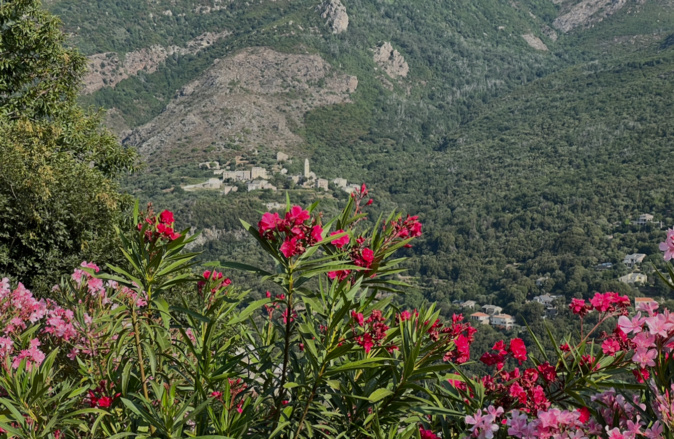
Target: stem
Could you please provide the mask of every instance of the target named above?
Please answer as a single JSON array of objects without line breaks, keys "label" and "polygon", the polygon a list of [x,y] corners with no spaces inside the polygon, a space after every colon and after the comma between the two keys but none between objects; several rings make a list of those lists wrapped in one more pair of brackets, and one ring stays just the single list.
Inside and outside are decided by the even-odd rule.
[{"label": "stem", "polygon": [[310,396],[306,404],[301,417],[295,434],[293,439],[298,439],[303,427],[304,422],[308,413],[311,404],[315,396],[318,385],[321,379],[325,369],[325,364],[324,364],[312,388]]},{"label": "stem", "polygon": [[134,330],[135,344],[137,352],[144,395],[145,399],[149,402],[149,395],[146,378],[145,372],[143,355],[142,350],[140,338],[138,321],[135,306],[132,309],[132,321]]},{"label": "stem", "polygon": [[285,395],[285,390],[284,386],[286,382],[286,377],[289,360],[289,355],[292,321],[292,309],[293,279],[291,272],[289,276],[288,297],[287,309],[284,347],[284,355],[281,380],[280,382],[278,400],[276,406],[277,421],[280,416],[283,399]]}]

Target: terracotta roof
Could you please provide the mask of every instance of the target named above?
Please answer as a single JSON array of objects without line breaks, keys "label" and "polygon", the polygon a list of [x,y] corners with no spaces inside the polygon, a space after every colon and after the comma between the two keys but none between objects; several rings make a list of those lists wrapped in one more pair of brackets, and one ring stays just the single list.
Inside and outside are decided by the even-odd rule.
[{"label": "terracotta roof", "polygon": [[642,302],[650,302],[655,300],[653,298],[643,297],[638,297],[634,299],[635,301],[635,303]]},{"label": "terracotta roof", "polygon": [[471,314],[471,317],[489,317],[489,315],[484,313],[478,312]]}]

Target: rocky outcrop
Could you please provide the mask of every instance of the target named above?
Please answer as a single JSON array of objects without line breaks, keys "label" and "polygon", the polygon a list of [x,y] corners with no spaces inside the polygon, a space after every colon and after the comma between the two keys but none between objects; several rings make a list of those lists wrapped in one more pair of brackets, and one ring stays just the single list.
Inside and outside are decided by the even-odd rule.
[{"label": "rocky outcrop", "polygon": [[544,51],[548,51],[548,47],[545,45],[541,39],[533,34],[529,33],[530,34],[526,34],[522,35],[522,38],[533,48],[537,50]]},{"label": "rocky outcrop", "polygon": [[627,0],[583,0],[565,9],[564,13],[554,20],[553,26],[559,30],[566,33],[580,26],[586,26],[592,23],[602,20],[618,11],[626,5]]},{"label": "rocky outcrop", "polygon": [[182,88],[176,97],[161,114],[149,123],[136,129],[124,139],[124,143],[138,147],[141,153],[152,161],[163,160],[169,151],[173,158],[180,155],[188,156],[196,151],[213,147],[219,149],[253,149],[262,145],[275,149],[285,149],[304,140],[295,132],[302,126],[305,112],[320,106],[350,102],[349,95],[357,89],[358,81],[356,77],[338,74],[318,55],[280,53],[266,47],[246,48],[232,56],[217,61],[201,77]]},{"label": "rocky outcrop", "polygon": [[173,46],[165,47],[158,45],[127,53],[122,60],[115,52],[100,53],[88,57],[88,72],[83,81],[83,94],[89,94],[105,87],[113,87],[123,80],[136,75],[142,71],[149,73],[155,72],[161,63],[174,54],[184,55],[189,54],[195,54],[229,35],[227,31],[217,33],[207,32],[188,42],[185,47]]},{"label": "rocky outcrop", "polygon": [[388,76],[392,78],[406,77],[409,71],[409,67],[403,56],[396,50],[392,46],[390,42],[384,42],[382,45],[375,49],[373,58],[376,64],[385,71]]},{"label": "rocky outcrop", "polygon": [[345,6],[338,0],[327,0],[319,7],[322,12],[321,17],[326,19],[326,25],[330,26],[333,34],[339,34],[346,31],[349,23],[349,18],[347,14]]}]

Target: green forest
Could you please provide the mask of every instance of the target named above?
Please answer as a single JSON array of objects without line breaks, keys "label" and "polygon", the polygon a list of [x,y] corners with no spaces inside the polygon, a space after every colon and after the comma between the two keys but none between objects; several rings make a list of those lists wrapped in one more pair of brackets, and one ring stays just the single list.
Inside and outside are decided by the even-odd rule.
[{"label": "green forest", "polygon": [[[313,0],[244,3],[95,1],[59,0],[47,6],[63,20],[71,44],[88,54],[112,51],[121,54],[155,44],[183,44],[204,32],[229,30],[232,35],[195,55],[169,57],[155,73],[143,73],[80,99],[83,105],[118,109],[130,129],[159,115],[179,88],[200,75],[215,60],[251,46],[269,46],[280,51],[318,53],[339,71],[357,76],[360,84],[350,103],[313,109],[304,116],[304,125],[295,129],[305,142],[292,153],[312,160],[312,169],[330,179],[338,177],[368,184],[376,201],[371,210],[376,214],[398,208],[420,216],[426,230],[420,242],[407,251],[409,274],[417,279],[418,288],[400,300],[416,306],[434,300],[446,314],[457,310],[452,301],[469,300],[501,306],[521,323],[539,321],[544,312],[530,299],[544,293],[563,296],[567,302],[574,297],[588,297],[596,291],[611,291],[674,300],[652,270],[663,267],[657,245],[674,221],[668,172],[674,163],[671,125],[674,70],[674,10],[669,2],[657,0],[627,6],[610,17],[566,33],[553,31],[553,22],[566,5],[544,0],[471,2],[422,0],[413,2],[354,0],[344,2],[350,17],[347,33],[331,35]],[[284,200],[284,193],[239,192],[225,197],[215,193],[180,191],[180,184],[209,178],[194,162],[181,161],[160,167],[151,165],[123,180],[124,189],[143,201],[175,210],[185,225],[218,230],[218,238],[204,243],[202,261],[261,258],[252,241],[240,233],[239,217],[252,223],[267,203]],[[371,48],[389,40],[409,64],[410,75],[387,86],[376,72]],[[327,196],[293,187],[288,192],[295,202],[308,203],[320,198],[324,210],[333,212],[348,195],[335,189]],[[616,280],[631,271],[621,261],[632,252],[648,255],[638,269],[648,275],[648,282],[639,288]],[[530,32],[540,37],[549,51],[532,50],[520,35]],[[199,157],[225,161],[238,152],[199,152]],[[654,215],[654,222],[641,227],[634,222],[644,213]],[[274,151],[262,149],[262,160],[272,164]],[[307,32],[286,32],[292,23],[300,23]],[[205,15],[203,6],[220,7]],[[612,269],[598,269],[601,263],[612,263]],[[252,279],[239,279],[256,289]]]}]

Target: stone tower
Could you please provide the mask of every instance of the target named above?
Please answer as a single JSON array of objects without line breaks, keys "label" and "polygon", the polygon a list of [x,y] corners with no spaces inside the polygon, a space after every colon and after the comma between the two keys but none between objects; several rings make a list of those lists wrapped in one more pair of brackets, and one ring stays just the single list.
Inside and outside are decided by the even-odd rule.
[{"label": "stone tower", "polygon": [[304,166],[304,177],[305,179],[309,179],[310,175],[310,169],[309,160],[307,159],[305,159]]}]

